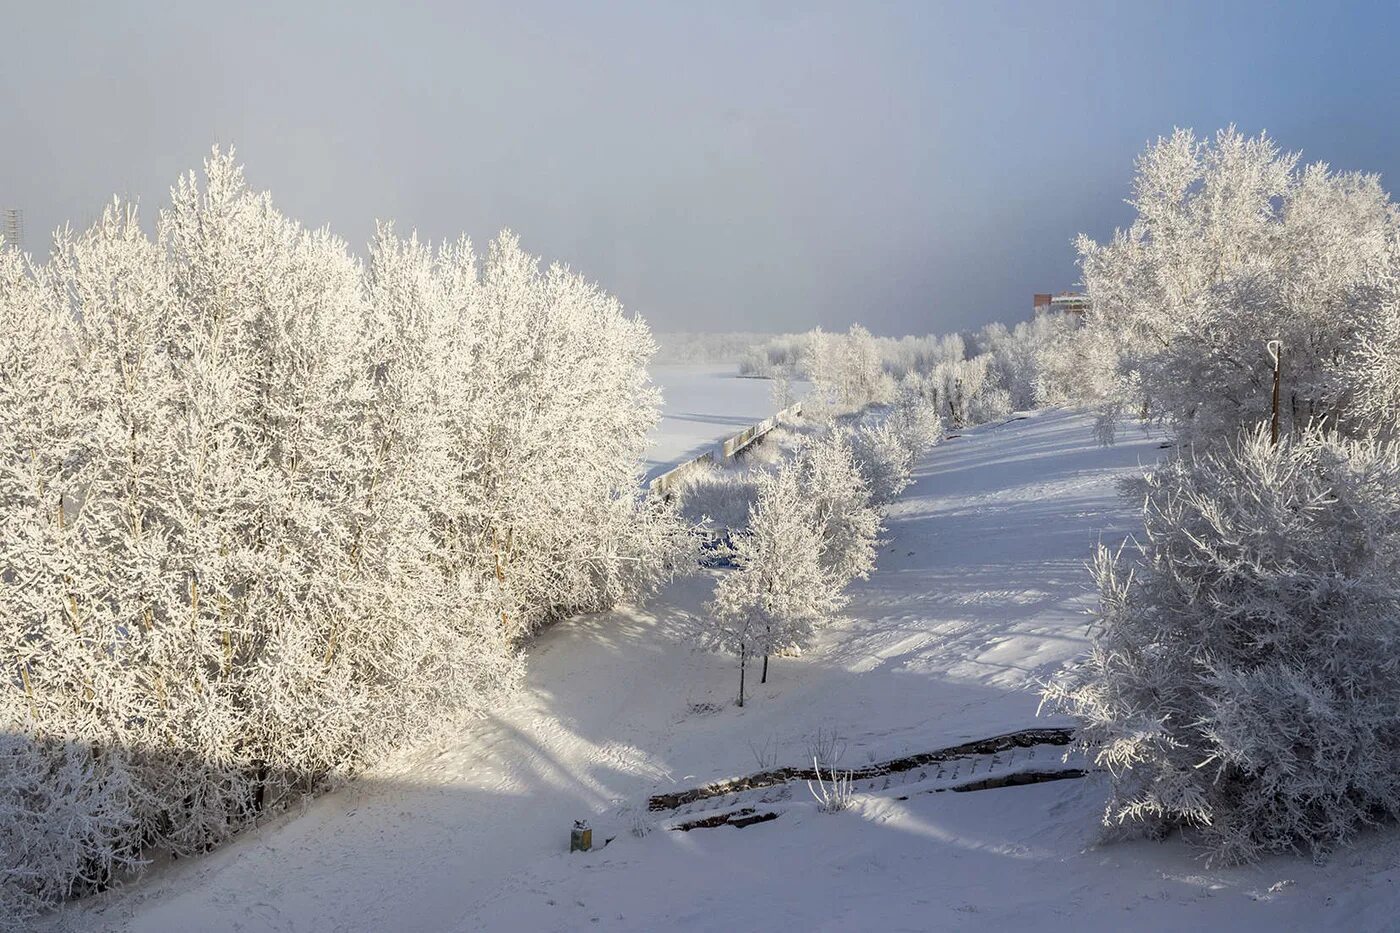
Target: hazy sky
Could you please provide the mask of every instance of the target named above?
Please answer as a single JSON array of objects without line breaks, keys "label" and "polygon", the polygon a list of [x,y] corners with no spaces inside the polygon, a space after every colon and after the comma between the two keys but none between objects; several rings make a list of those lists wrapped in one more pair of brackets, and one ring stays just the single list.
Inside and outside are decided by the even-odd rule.
[{"label": "hazy sky", "polygon": [[435,240],[464,231],[481,245],[502,226],[515,229],[532,252],[563,260],[600,282],[660,330],[801,329],[863,321],[878,333],[941,331],[1028,315],[1032,292],[1064,289],[1078,280],[1070,238],[1080,230],[1100,238],[1126,222],[1132,159],[1145,143],[1179,125],[1209,132],[1232,121],[1250,133],[1263,129],[1308,158],[1393,176],[1400,158],[1400,73],[1392,43],[1400,22],[1397,4],[1114,3],[670,3],[508,2],[496,3],[68,3],[1,0],[0,206],[25,210],[30,250],[46,249],[48,232],[64,221],[88,224],[113,192],[138,198],[149,220],[179,173],[196,166],[213,143],[235,145],[251,182],[306,225],[328,224],[359,247],[382,217]]}]

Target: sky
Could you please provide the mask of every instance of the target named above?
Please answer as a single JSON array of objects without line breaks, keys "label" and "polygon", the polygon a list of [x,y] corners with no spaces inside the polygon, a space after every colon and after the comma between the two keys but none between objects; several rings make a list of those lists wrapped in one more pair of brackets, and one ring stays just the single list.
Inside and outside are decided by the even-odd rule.
[{"label": "sky", "polygon": [[198,166],[213,145],[234,146],[251,184],[308,227],[328,226],[360,248],[382,218],[435,241],[466,233],[481,247],[502,228],[514,229],[531,252],[566,263],[604,286],[658,330],[799,330],[863,323],[879,334],[942,332],[1030,316],[1032,293],[1070,288],[1079,280],[1072,240],[1079,231],[1101,240],[1131,220],[1128,194],[1135,154],[1179,125],[1208,133],[1232,123],[1338,168],[1400,174],[1400,79],[1391,40],[1400,28],[1400,4],[980,2],[516,2],[77,3],[1,0],[0,205],[24,210],[27,249],[42,253],[54,227],[90,224],[113,194],[137,200],[149,223],[179,175]]}]

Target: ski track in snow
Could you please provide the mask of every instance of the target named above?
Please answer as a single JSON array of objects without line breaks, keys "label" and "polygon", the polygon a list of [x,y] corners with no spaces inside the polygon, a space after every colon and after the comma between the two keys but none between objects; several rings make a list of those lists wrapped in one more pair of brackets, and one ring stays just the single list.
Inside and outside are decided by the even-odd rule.
[{"label": "ski track in snow", "polygon": [[[1095,844],[1106,789],[1100,777],[958,794],[933,792],[940,775],[911,775],[863,788],[848,812],[819,814],[801,783],[763,792],[781,817],[757,826],[631,835],[651,795],[761,770],[751,745],[776,747],[776,765],[808,764],[807,738],[823,728],[845,739],[843,764],[852,767],[1063,719],[1037,719],[1034,684],[1087,647],[1085,609],[1093,598],[1085,565],[1098,541],[1116,546],[1137,524],[1114,484],[1157,456],[1157,437],[1132,431],[1113,449],[1094,446],[1087,416],[1051,412],[964,432],[924,457],[913,485],[892,508],[876,573],[854,586],[848,619],[826,630],[806,657],[774,659],[767,685],[750,668],[751,702],[741,710],[732,705],[738,677],[733,659],[694,651],[682,632],[708,595],[712,574],[676,582],[647,608],[575,618],[545,633],[531,650],[526,689],[513,707],[463,726],[458,739],[418,751],[240,837],[208,857],[160,866],[126,888],[70,905],[45,923],[50,929],[158,931],[505,930],[811,929],[815,930],[1400,929],[1400,843],[1393,831],[1372,833],[1325,865],[1283,857],[1242,869],[1210,870],[1178,841]],[[568,830],[577,817],[591,820],[599,852],[567,854]],[[1058,751],[1034,749],[982,765],[1004,769],[1059,761]]]}]

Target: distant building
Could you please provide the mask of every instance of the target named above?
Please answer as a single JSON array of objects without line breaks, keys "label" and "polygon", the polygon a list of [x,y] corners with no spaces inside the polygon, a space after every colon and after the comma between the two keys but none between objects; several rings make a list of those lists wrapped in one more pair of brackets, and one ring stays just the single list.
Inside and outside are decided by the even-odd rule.
[{"label": "distant building", "polygon": [[0,227],[0,246],[11,246],[19,249],[23,249],[23,236],[24,232],[23,213],[19,208],[8,208],[3,213],[3,223]]},{"label": "distant building", "polygon": [[1057,295],[1053,295],[1049,293],[1036,293],[1033,297],[1033,309],[1035,315],[1056,312],[1084,315],[1088,310],[1090,305],[1089,297],[1083,293],[1063,292]]}]

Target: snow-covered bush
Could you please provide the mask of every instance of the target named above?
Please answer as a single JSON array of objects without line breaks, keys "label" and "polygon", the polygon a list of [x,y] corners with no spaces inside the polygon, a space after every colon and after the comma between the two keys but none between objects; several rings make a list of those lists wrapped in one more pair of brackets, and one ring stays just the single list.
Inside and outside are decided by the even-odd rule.
[{"label": "snow-covered bush", "polygon": [[1171,459],[1147,475],[1143,490],[1146,541],[1135,556],[1100,552],[1095,571],[1100,591],[1092,654],[1047,689],[1047,700],[1082,720],[1081,741],[1113,774],[1114,790],[1105,821],[1144,824],[1153,831],[1183,824],[1220,860],[1235,861],[1301,846],[1323,851],[1379,818],[1400,815],[1400,567],[1400,445],[1372,438],[1349,442],[1312,427],[1272,445],[1264,428],[1206,454]]},{"label": "snow-covered bush", "polygon": [[747,531],[734,538],[734,560],[738,569],[725,574],[717,584],[700,635],[707,647],[737,655],[740,660],[739,706],[744,706],[746,665],[751,657],[763,656],[765,681],[770,654],[805,648],[817,627],[835,615],[845,603],[840,584],[821,567],[823,537],[797,467],[785,462],[775,473],[759,475],[757,499],[751,510]]},{"label": "snow-covered bush", "polygon": [[507,233],[480,263],[465,240],[436,250],[382,228],[364,265],[329,233],[305,231],[248,188],[231,156],[214,155],[204,174],[181,179],[151,241],[129,210],[115,204],[89,232],[58,234],[49,262],[31,264],[8,248],[0,254],[0,654],[16,661],[0,685],[0,717],[14,734],[0,754],[0,913],[14,915],[101,881],[151,846],[186,855],[222,841],[280,796],[353,772],[392,748],[496,701],[518,676],[517,643],[542,621],[640,595],[692,557],[695,546],[676,513],[640,494],[641,455],[658,406],[645,369],[652,345],[645,326],[592,284],[558,266],[543,272]]},{"label": "snow-covered bush", "polygon": [[915,452],[887,418],[877,423],[867,423],[858,428],[852,435],[852,444],[855,460],[874,504],[882,507],[893,501],[911,482]]},{"label": "snow-covered bush", "polygon": [[818,328],[805,334],[780,336],[758,343],[740,363],[741,373],[787,379],[803,375],[814,384],[804,411],[820,423],[894,401],[913,383],[938,413],[957,426],[970,426],[1000,419],[1013,410],[1033,407],[1043,395],[1057,400],[1067,392],[1040,392],[1042,362],[1071,337],[1078,325],[1063,315],[1046,315],[1009,329],[1000,323],[986,326],[966,340],[960,335],[890,338],[875,337],[858,324],[845,334],[830,334]]},{"label": "snow-covered bush", "polygon": [[913,373],[901,380],[893,409],[888,416],[893,430],[904,439],[907,446],[917,455],[936,445],[942,438],[944,425],[936,399],[929,396],[935,394],[929,380]]},{"label": "snow-covered bush", "polygon": [[792,456],[806,441],[806,432],[790,424],[780,423],[730,461],[698,464],[687,470],[677,482],[668,488],[668,495],[678,513],[689,527],[703,526],[715,529],[740,530],[746,526],[750,509],[757,497],[759,474],[776,469],[779,464]]},{"label": "snow-covered bush", "polygon": [[928,377],[926,393],[937,400],[940,412],[953,427],[968,427],[1004,418],[1011,410],[1010,394],[996,382],[996,376],[991,367],[994,358],[989,354],[982,354],[972,358],[939,364]]},{"label": "snow-covered bush", "polygon": [[966,403],[966,425],[985,424],[1003,420],[1009,416],[1012,410],[1011,397],[1007,390],[994,386],[985,386],[978,393],[969,397]]},{"label": "snow-covered bush", "polygon": [[806,492],[820,536],[819,562],[825,573],[841,586],[856,578],[866,578],[874,567],[877,535],[880,531],[880,516],[871,499],[871,491],[857,465],[849,433],[841,428],[829,432],[802,451],[796,465],[800,482]]},{"label": "snow-covered bush", "polygon": [[851,784],[852,772],[837,773],[828,766],[827,776],[822,776],[822,766],[817,758],[813,758],[813,766],[816,777],[816,787],[811,780],[807,782],[809,792],[817,803],[819,812],[832,813],[841,812],[848,808],[854,797]]},{"label": "snow-covered bush", "polygon": [[1347,349],[1347,369],[1354,375],[1348,387],[1349,400],[1343,429],[1354,435],[1371,434],[1389,438],[1400,437],[1400,237],[1388,251],[1382,267],[1367,285],[1356,290],[1351,304],[1353,316],[1372,324],[1359,332],[1356,339]]},{"label": "snow-covered bush", "polygon": [[729,468],[716,465],[708,465],[690,470],[669,492],[680,514],[689,522],[696,525],[707,523],[721,529],[742,529],[747,522],[750,509],[756,500],[758,489],[756,474],[746,470]]},{"label": "snow-covered bush", "polygon": [[1123,399],[1137,398],[1139,393],[1132,383],[1132,373],[1119,373],[1119,356],[1116,349],[1097,328],[1085,326],[1067,329],[1058,339],[1049,341],[1036,350],[1035,400],[1038,407],[1072,405],[1094,409],[1112,409],[1115,419]]},{"label": "snow-covered bush", "polygon": [[988,356],[989,382],[1007,392],[1009,410],[1028,410],[1038,405],[1043,353],[1065,341],[1078,327],[1068,314],[1053,313],[1039,315],[1029,321],[1020,322],[1010,329],[999,323],[988,325],[978,333],[976,340],[979,354]]},{"label": "snow-covered bush", "polygon": [[790,377],[798,372],[812,335],[808,334],[786,334],[773,336],[751,335],[753,338],[739,356],[739,374],[746,376],[775,378],[783,374]]},{"label": "snow-covered bush", "polygon": [[73,893],[108,881],[116,873],[140,864],[133,824],[132,780],[124,750],[95,750],[86,745],[35,739],[26,735],[0,732],[0,891],[0,929],[7,929]]}]

